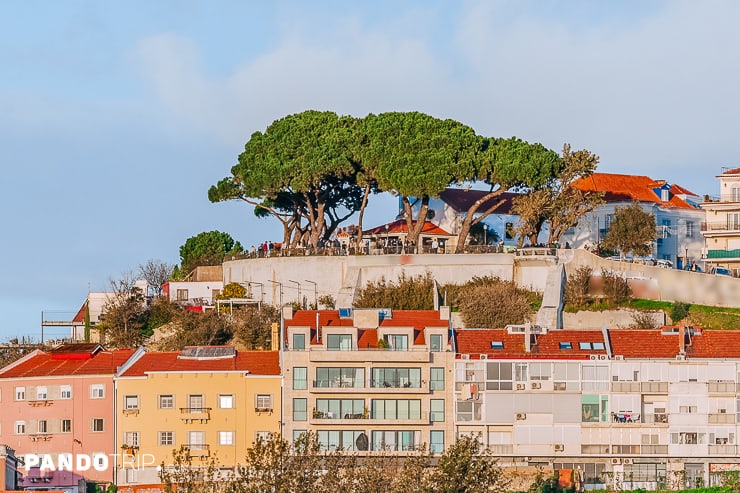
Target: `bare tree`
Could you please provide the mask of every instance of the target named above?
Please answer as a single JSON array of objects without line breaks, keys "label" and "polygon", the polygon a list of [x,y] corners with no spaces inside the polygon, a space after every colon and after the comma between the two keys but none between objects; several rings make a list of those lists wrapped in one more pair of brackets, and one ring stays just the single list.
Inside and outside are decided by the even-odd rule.
[{"label": "bare tree", "polygon": [[136,284],[137,279],[132,271],[122,272],[120,279],[110,279],[110,291],[104,309],[103,320],[99,327],[106,342],[113,347],[134,347],[142,344],[148,335],[146,330],[147,322],[147,309],[143,292]]},{"label": "bare tree", "polygon": [[139,273],[140,277],[146,280],[149,288],[155,296],[161,296],[162,290],[162,286],[169,280],[175,266],[166,262],[156,259],[149,259],[146,263],[139,266]]}]

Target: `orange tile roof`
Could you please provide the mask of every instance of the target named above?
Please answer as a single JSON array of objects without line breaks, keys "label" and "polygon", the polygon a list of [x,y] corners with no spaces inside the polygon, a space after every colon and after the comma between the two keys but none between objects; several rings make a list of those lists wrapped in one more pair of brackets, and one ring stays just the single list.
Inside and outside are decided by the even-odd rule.
[{"label": "orange tile roof", "polygon": [[[387,224],[388,230],[385,229],[386,225],[381,225],[363,232],[363,235],[374,235],[395,234],[408,234],[408,226],[405,219],[400,219]],[[426,221],[422,229],[421,233],[428,235],[441,235],[450,236],[451,234],[433,223],[429,221]]]},{"label": "orange tile roof", "polygon": [[677,334],[665,334],[659,329],[618,329],[609,331],[613,354],[622,356],[626,358],[648,358],[657,359],[674,358],[679,352],[679,339]]},{"label": "orange tile roof", "polygon": [[258,375],[280,375],[279,351],[237,351],[236,356],[229,358],[198,359],[194,358],[178,358],[179,352],[173,351],[171,352],[152,352],[146,353],[121,375],[125,377],[138,376],[143,376],[147,373],[154,372],[169,372],[192,371],[198,372],[223,371],[247,371],[251,374]]},{"label": "orange tile roof", "polygon": [[679,194],[696,195],[681,187],[674,190],[672,186],[670,200],[664,203],[654,189],[661,187],[666,182],[659,182],[647,176],[600,173],[594,173],[590,176],[574,181],[572,186],[584,191],[594,191],[605,192],[605,200],[609,202],[630,201],[650,202],[669,207],[689,209],[696,209],[696,207],[688,203],[676,195],[677,191]]},{"label": "orange tile roof", "polygon": [[723,172],[722,175],[729,175],[736,174],[740,174],[740,168],[733,168],[735,169],[730,169]]},{"label": "orange tile roof", "polygon": [[31,355],[27,360],[21,360],[16,364],[12,364],[0,371],[0,378],[35,377],[89,375],[101,375],[114,374],[120,366],[124,364],[134,352],[130,348],[111,351],[99,351],[89,358],[85,359],[56,359],[52,353],[40,352]]},{"label": "orange tile roof", "polygon": [[[412,327],[414,331],[414,345],[425,345],[423,329],[427,327],[442,327],[447,328],[449,325],[447,320],[441,320],[439,311],[431,310],[392,310],[392,318],[385,318],[380,322],[380,327]],[[317,345],[321,344],[316,338],[316,310],[302,310],[294,313],[292,320],[285,320],[285,328],[292,327],[311,327],[311,345]],[[319,310],[319,326],[324,327],[355,327],[352,318],[339,318],[339,310]],[[376,329],[358,329],[358,347],[367,348],[373,348],[377,347],[378,338]]]},{"label": "orange tile roof", "polygon": [[[579,343],[604,342],[602,330],[555,330],[542,334],[536,335],[536,344],[532,344],[530,353],[526,353],[524,334],[519,333],[511,334],[505,329],[460,329],[455,331],[457,354],[469,354],[471,359],[478,359],[480,354],[486,354],[489,359],[589,359],[592,354],[607,354],[605,349],[580,349]],[[503,342],[503,349],[492,349],[491,345],[492,341]],[[560,349],[560,342],[571,344],[571,349]]]}]

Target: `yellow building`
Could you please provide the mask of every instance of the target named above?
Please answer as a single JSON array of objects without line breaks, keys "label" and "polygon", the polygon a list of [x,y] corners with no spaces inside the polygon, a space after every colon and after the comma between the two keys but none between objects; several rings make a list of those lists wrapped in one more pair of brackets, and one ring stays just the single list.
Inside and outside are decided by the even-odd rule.
[{"label": "yellow building", "polygon": [[214,457],[222,468],[230,468],[243,461],[247,450],[257,437],[280,432],[281,410],[281,378],[278,351],[240,351],[228,346],[187,347],[179,352],[145,352],[142,348],[116,375],[116,450],[122,454],[117,459],[116,479],[118,485],[161,483],[157,469],[160,464],[170,465],[173,461],[173,451],[184,447],[195,465],[206,464]]}]

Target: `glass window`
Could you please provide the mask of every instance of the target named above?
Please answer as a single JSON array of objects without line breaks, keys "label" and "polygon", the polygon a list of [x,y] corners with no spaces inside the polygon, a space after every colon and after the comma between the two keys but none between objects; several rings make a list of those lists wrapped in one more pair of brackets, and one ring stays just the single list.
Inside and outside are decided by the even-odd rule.
[{"label": "glass window", "polygon": [[352,350],[352,335],[348,334],[330,334],[326,336],[327,346],[327,350],[340,350],[345,351]]},{"label": "glass window", "polygon": [[101,432],[105,431],[104,428],[104,419],[102,418],[93,418],[91,421],[91,431],[96,432]]},{"label": "glass window", "polygon": [[218,431],[219,441],[219,445],[225,446],[229,446],[234,445],[234,431]]},{"label": "glass window", "polygon": [[562,350],[571,350],[572,348],[572,343],[570,342],[560,342],[559,344],[559,348]]},{"label": "glass window", "polygon": [[550,380],[551,376],[551,365],[552,364],[548,363],[533,362],[529,364],[529,376],[530,380]]},{"label": "glass window", "polygon": [[419,435],[419,431],[372,431],[372,450],[379,451],[385,450],[392,451],[412,451],[417,449],[419,445],[418,441]]},{"label": "glass window", "polygon": [[363,451],[368,450],[368,440],[367,436],[363,431],[355,430],[318,430],[317,435],[318,440],[321,450],[336,450],[341,448],[346,451]]},{"label": "glass window", "polygon": [[303,390],[307,389],[307,367],[293,367],[293,390]]},{"label": "glass window", "polygon": [[502,341],[491,341],[491,349],[498,349],[496,350],[504,349],[504,342]]},{"label": "glass window", "polygon": [[64,433],[68,433],[72,431],[72,423],[71,419],[62,419],[61,422],[61,432]]},{"label": "glass window", "polygon": [[584,394],[582,397],[582,422],[608,422],[608,395],[594,395]]},{"label": "glass window", "polygon": [[307,421],[307,398],[293,398],[293,421]]},{"label": "glass window", "polygon": [[421,401],[414,399],[373,399],[371,405],[371,419],[379,419],[416,420],[421,419]]},{"label": "glass window", "polygon": [[223,395],[219,395],[219,408],[226,409],[230,409],[234,408],[234,396],[229,394],[225,395],[221,394]]},{"label": "glass window", "polygon": [[47,433],[48,429],[47,422],[46,420],[39,420],[38,423],[38,433]]},{"label": "glass window", "polygon": [[90,397],[94,399],[101,399],[105,397],[105,386],[100,384],[90,385]]},{"label": "glass window", "polygon": [[316,380],[313,387],[324,388],[334,388],[338,387],[347,388],[360,388],[364,387],[364,368],[342,368],[320,367],[316,369]]},{"label": "glass window", "polygon": [[26,430],[25,423],[24,421],[16,421],[14,430],[15,434],[25,434]]},{"label": "glass window", "polygon": [[165,394],[167,395],[159,395],[158,402],[159,400],[159,408],[162,409],[173,409],[174,407],[174,396],[170,394]]},{"label": "glass window", "polygon": [[193,394],[188,396],[188,413],[201,413],[205,411],[204,402],[204,396],[201,394]]},{"label": "glass window", "polygon": [[481,421],[481,403],[477,402],[469,401],[457,401],[457,421]]},{"label": "glass window", "polygon": [[512,363],[508,362],[491,362],[486,364],[486,390],[513,390],[513,378]]},{"label": "glass window", "polygon": [[124,398],[124,410],[135,410],[139,409],[139,395],[126,395]]},{"label": "glass window", "polygon": [[257,412],[265,412],[273,410],[272,401],[272,394],[257,394],[255,398],[255,405]]},{"label": "glass window", "polygon": [[63,385],[61,386],[60,387],[60,399],[71,399],[72,397],[72,389],[70,385]]},{"label": "glass window", "polygon": [[399,350],[399,351],[408,349],[408,335],[396,335],[390,334],[385,337],[390,346],[390,350]]},{"label": "glass window", "polygon": [[307,433],[307,430],[294,430],[293,433],[293,441],[294,443],[300,439],[301,439],[301,437]]},{"label": "glass window", "polygon": [[161,446],[170,446],[174,444],[174,431],[159,431],[158,434],[158,444]]},{"label": "glass window", "polygon": [[372,379],[371,386],[375,388],[383,387],[392,388],[421,388],[421,368],[372,368]]},{"label": "glass window", "polygon": [[430,390],[445,390],[445,375],[444,368],[430,368]]},{"label": "glass window", "polygon": [[21,401],[25,400],[25,387],[16,387],[15,390],[15,400],[17,401]]},{"label": "glass window", "polygon": [[589,342],[579,342],[579,349],[582,350],[588,350],[592,349],[591,347],[591,343]]},{"label": "glass window", "polygon": [[124,432],[123,443],[130,447],[138,447],[140,444],[139,439],[140,433],[137,431]]},{"label": "glass window", "polygon": [[444,452],[444,431],[434,430],[430,432],[430,452],[435,453],[440,453]]},{"label": "glass window", "polygon": [[314,417],[321,419],[361,419],[365,417],[365,399],[317,399]]},{"label": "glass window", "polygon": [[45,386],[38,386],[36,390],[36,396],[37,400],[47,400],[48,398],[48,394],[47,387]]},{"label": "glass window", "polygon": [[430,422],[443,422],[445,419],[445,401],[442,399],[430,399]]},{"label": "glass window", "polygon": [[297,351],[301,351],[305,350],[305,334],[303,333],[294,333],[293,336],[293,350]]},{"label": "glass window", "polygon": [[440,352],[443,350],[442,343],[442,335],[436,334],[432,334],[430,337],[430,350],[433,352]]}]

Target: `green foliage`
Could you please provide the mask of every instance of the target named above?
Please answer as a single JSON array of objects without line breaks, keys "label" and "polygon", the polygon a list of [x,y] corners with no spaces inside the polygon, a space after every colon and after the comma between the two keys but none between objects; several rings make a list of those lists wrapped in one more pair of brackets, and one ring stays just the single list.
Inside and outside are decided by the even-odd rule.
[{"label": "green foliage", "polygon": [[509,481],[504,475],[495,458],[489,450],[482,447],[477,437],[472,437],[463,435],[458,438],[440,457],[436,467],[431,474],[429,491],[435,493],[469,493],[493,491],[506,491]]},{"label": "green foliage", "polygon": [[387,281],[383,278],[376,282],[369,283],[358,292],[354,304],[355,308],[389,308],[401,310],[430,310],[434,308],[433,295],[434,283],[431,273],[414,277],[408,277],[403,272],[397,282]]},{"label": "green foliage", "polygon": [[164,298],[156,298],[148,308],[147,327],[150,333],[153,333],[153,330],[171,322],[182,310],[178,305]]},{"label": "green foliage", "polygon": [[224,286],[221,292],[217,297],[217,299],[224,300],[235,298],[244,298],[246,295],[246,288],[240,284],[233,282]]},{"label": "green foliage", "polygon": [[682,320],[686,319],[688,317],[691,306],[690,304],[679,302],[675,302],[672,307],[670,311],[670,315],[673,323],[677,323]]},{"label": "green foliage", "polygon": [[520,288],[512,281],[505,281],[495,277],[475,277],[463,285],[447,285],[443,288],[448,292],[448,304],[459,308],[466,326],[473,327],[499,328],[509,324],[517,324],[526,322],[534,312],[533,306],[538,305],[541,301],[541,296],[536,293]]},{"label": "green foliage", "polygon": [[633,254],[638,256],[647,255],[652,251],[652,243],[657,237],[655,218],[652,214],[643,211],[638,202],[634,202],[627,207],[616,207],[614,218],[602,243],[604,248],[618,250],[623,255]]},{"label": "green foliage", "polygon": [[322,295],[318,297],[318,304],[328,309],[332,310],[336,308],[336,300],[331,295],[325,294],[327,295]]},{"label": "green foliage", "polygon": [[629,299],[631,295],[631,290],[625,278],[617,273],[603,269],[601,270],[602,283],[602,288],[604,296],[609,303],[616,305],[623,303]]},{"label": "green foliage", "polygon": [[180,248],[181,271],[179,275],[190,273],[195,267],[209,265],[220,265],[223,261],[225,256],[241,253],[244,250],[241,244],[233,239],[229,234],[218,231],[211,231],[209,232],[203,232],[193,237],[188,238]]}]

